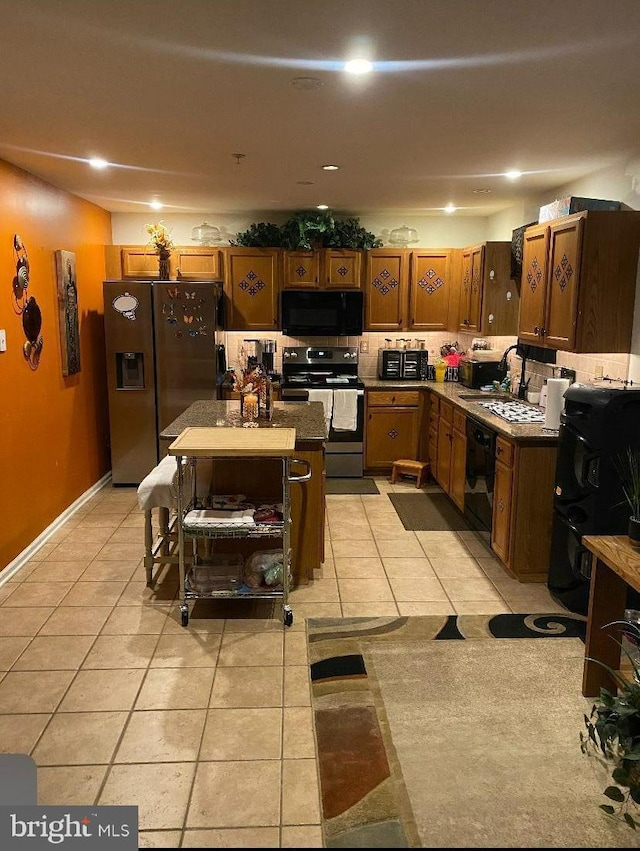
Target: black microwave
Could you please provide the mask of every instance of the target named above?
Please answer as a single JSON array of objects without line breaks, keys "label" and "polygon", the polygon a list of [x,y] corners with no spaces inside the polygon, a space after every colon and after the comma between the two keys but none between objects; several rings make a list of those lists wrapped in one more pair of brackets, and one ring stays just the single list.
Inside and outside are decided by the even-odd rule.
[{"label": "black microwave", "polygon": [[317,291],[284,290],[281,294],[282,332],[289,336],[304,337],[317,335],[328,336],[344,336],[361,335],[363,331],[363,292],[358,290],[342,291],[333,291],[329,290]]}]

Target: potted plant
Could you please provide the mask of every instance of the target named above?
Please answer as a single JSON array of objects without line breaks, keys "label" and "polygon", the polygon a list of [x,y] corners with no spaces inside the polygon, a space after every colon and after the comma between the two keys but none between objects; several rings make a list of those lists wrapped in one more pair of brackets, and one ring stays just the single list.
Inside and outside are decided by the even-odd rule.
[{"label": "potted plant", "polygon": [[620,477],[624,496],[631,511],[629,519],[628,534],[630,543],[635,547],[640,547],[640,447],[627,446],[626,451],[613,460]]},{"label": "potted plant", "polygon": [[[613,784],[607,786],[602,793],[613,803],[599,805],[601,809],[610,816],[622,816],[627,824],[635,830],[640,824],[637,810],[640,803],[640,670],[635,660],[621,641],[617,641],[631,664],[632,675],[629,679],[623,672],[614,670],[598,660],[591,659],[606,668],[618,686],[616,695],[601,687],[599,699],[593,706],[589,717],[585,714],[584,718],[586,733],[580,732],[581,749],[583,754],[595,755],[610,773]],[[629,621],[614,621],[604,627],[621,626],[623,635],[632,643],[640,644],[640,625]]]}]

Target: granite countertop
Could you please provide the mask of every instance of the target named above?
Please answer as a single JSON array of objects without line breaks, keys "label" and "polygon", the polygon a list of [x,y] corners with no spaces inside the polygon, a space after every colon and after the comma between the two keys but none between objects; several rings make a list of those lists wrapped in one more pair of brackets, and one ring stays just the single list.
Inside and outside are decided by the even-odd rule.
[{"label": "granite countertop", "polygon": [[[321,402],[287,402],[274,402],[273,420],[269,421],[261,417],[258,421],[259,428],[296,428],[296,443],[311,441],[325,441],[327,437],[323,406]],[[200,400],[195,402],[160,433],[160,440],[174,440],[186,427],[213,427],[217,426],[242,427],[243,423],[240,416],[239,401]]]},{"label": "granite countertop", "polygon": [[[466,413],[502,435],[514,441],[522,441],[541,442],[554,444],[558,442],[558,434],[543,430],[544,423],[536,424],[524,424],[510,423],[491,413],[480,405],[480,400],[460,399],[461,395],[473,393],[481,394],[481,391],[465,387],[457,382],[415,381],[402,381],[364,378],[365,389],[406,390],[428,390],[451,402]],[[503,397],[505,401],[518,401],[506,392]],[[544,410],[538,406],[530,405],[539,410]],[[487,400],[492,398],[488,393]]]}]

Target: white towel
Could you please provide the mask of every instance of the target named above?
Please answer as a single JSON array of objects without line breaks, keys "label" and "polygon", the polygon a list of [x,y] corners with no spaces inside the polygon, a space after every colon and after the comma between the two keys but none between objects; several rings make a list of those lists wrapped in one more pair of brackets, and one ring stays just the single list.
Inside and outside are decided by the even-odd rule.
[{"label": "white towel", "polygon": [[310,402],[314,401],[318,401],[322,402],[324,409],[325,422],[328,435],[331,424],[334,400],[334,391],[331,389],[308,389],[308,399]]},{"label": "white towel", "polygon": [[[160,462],[141,482],[137,490],[138,505],[141,510],[149,510],[155,507],[175,508],[177,503],[177,461],[175,456],[167,455]],[[211,459],[198,459],[196,473],[197,478],[196,487],[198,497],[202,498],[209,494],[213,467]],[[190,496],[190,476],[187,471],[185,486],[185,495]]]},{"label": "white towel", "polygon": [[359,391],[354,389],[335,389],[334,392],[332,423],[333,430],[350,431],[355,431],[357,427],[357,406]]},{"label": "white towel", "polygon": [[184,524],[190,527],[200,527],[205,528],[213,523],[217,525],[233,526],[250,524],[254,523],[253,515],[255,510],[252,508],[247,510],[237,511],[211,510],[194,510],[190,511],[185,515]]}]

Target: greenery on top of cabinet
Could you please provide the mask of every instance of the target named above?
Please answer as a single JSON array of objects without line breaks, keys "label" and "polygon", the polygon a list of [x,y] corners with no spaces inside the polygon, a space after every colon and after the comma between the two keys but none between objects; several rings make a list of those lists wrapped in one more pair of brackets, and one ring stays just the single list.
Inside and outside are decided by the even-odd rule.
[{"label": "greenery on top of cabinet", "polygon": [[254,223],[246,231],[237,233],[232,245],[251,247],[267,247],[284,248],[290,250],[310,250],[324,247],[354,249],[369,249],[382,246],[382,241],[359,224],[359,218],[335,219],[329,211],[300,211],[295,213],[281,226],[266,222]]}]

